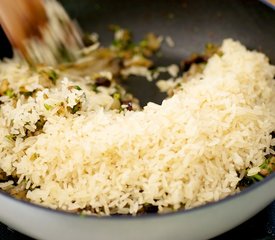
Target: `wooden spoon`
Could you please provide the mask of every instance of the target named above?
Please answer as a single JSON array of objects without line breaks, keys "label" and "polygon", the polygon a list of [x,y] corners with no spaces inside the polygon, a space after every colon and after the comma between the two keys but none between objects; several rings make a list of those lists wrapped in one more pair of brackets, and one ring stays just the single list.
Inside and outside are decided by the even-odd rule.
[{"label": "wooden spoon", "polygon": [[26,49],[24,44],[25,40],[34,37],[32,36],[41,37],[40,29],[46,24],[47,20],[46,12],[44,8],[43,0],[0,0],[0,18],[1,24],[6,34],[13,46],[19,50],[25,58],[28,58]]}]

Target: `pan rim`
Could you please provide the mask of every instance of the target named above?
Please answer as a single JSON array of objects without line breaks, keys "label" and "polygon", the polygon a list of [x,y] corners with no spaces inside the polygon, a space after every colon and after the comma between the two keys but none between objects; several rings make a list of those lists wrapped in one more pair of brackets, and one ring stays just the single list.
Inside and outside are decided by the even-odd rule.
[{"label": "pan rim", "polygon": [[68,217],[79,218],[90,220],[90,219],[95,220],[131,220],[150,219],[170,217],[181,215],[188,215],[194,212],[203,211],[207,209],[225,204],[233,200],[237,200],[255,190],[260,188],[264,185],[273,180],[275,180],[275,172],[274,172],[263,180],[254,184],[239,192],[235,194],[226,197],[222,199],[215,202],[212,202],[189,209],[182,209],[174,212],[170,212],[161,214],[158,213],[144,214],[134,216],[130,215],[99,216],[95,215],[84,215],[77,213],[73,213],[62,210],[54,209],[27,201],[21,200],[11,196],[7,193],[3,191],[0,191],[0,198],[2,197],[19,204],[22,206],[30,207],[34,209],[41,210],[45,212],[52,213],[56,215]]}]

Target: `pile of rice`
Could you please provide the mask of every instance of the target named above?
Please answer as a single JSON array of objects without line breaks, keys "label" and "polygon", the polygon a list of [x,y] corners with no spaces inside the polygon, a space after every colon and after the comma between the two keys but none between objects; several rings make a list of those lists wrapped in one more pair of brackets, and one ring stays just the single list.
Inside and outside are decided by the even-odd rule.
[{"label": "pile of rice", "polygon": [[[229,39],[224,41],[221,48],[222,56],[214,55],[208,62],[203,72],[182,83],[179,91],[160,105],[150,103],[141,111],[110,111],[108,99],[103,107],[96,98],[92,99],[85,87],[68,91],[68,86],[77,84],[66,78],[60,81],[59,86],[54,88],[43,87],[37,83],[37,73],[30,74],[26,67],[10,62],[0,64],[1,79],[7,78],[12,89],[20,88],[20,83],[24,82],[25,88],[36,89],[38,93],[26,100],[19,99],[15,102],[1,96],[0,129],[0,167],[7,175],[16,174],[19,178],[19,182],[26,181],[27,199],[32,202],[56,209],[71,211],[83,210],[100,215],[121,214],[130,214],[135,215],[147,204],[157,206],[160,213],[177,210],[181,208],[190,208],[221,199],[239,191],[237,185],[246,172],[250,175],[257,174],[266,154],[275,153],[271,148],[275,143],[270,134],[275,129],[274,84],[275,67],[269,64],[268,58],[264,54],[248,50],[238,42]],[[58,114],[55,106],[61,102],[70,108],[81,102],[83,107],[75,114]],[[42,115],[45,121],[42,131],[29,137],[25,135],[27,130],[35,132],[36,124]],[[11,141],[5,137],[10,134],[16,135],[15,141]],[[0,184],[3,189],[13,182]],[[54,107],[44,108],[49,105]]]}]

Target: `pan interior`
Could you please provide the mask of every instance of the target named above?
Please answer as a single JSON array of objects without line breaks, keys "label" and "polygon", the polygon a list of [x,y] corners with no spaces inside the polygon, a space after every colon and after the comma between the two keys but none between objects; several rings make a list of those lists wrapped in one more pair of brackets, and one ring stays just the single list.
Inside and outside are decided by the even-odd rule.
[{"label": "pan interior", "polygon": [[[206,43],[211,43],[220,44],[223,39],[230,38],[241,41],[246,46],[251,49],[255,49],[263,52],[270,58],[271,62],[275,63],[275,53],[274,42],[275,30],[274,26],[275,22],[275,15],[273,10],[259,1],[253,1],[241,0],[237,1],[217,0],[203,1],[205,0],[154,0],[150,1],[140,0],[123,1],[101,0],[82,0],[81,3],[73,0],[60,0],[72,17],[77,20],[84,31],[99,33],[102,44],[108,46],[112,40],[112,34],[108,29],[109,24],[117,24],[132,31],[136,39],[140,39],[149,32],[153,32],[158,35],[169,36],[173,39],[176,45],[172,48],[163,43],[161,50],[161,56],[155,59],[156,66],[166,66],[170,64],[177,64],[191,54],[194,53],[202,52]],[[165,96],[159,92],[154,83],[150,83],[144,79],[139,77],[132,77],[127,86],[128,90],[141,100],[141,105],[145,105],[149,101],[160,103]],[[11,48],[2,30],[0,28],[0,58],[7,57],[12,57]]]}]

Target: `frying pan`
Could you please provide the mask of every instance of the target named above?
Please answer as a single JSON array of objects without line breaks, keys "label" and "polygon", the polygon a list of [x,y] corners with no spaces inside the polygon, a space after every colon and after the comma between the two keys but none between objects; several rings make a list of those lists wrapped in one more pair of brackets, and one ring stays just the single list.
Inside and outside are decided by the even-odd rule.
[{"label": "frying pan", "polygon": [[[131,30],[137,39],[141,39],[146,33],[151,32],[165,36],[171,36],[176,45],[172,48],[164,45],[161,50],[163,57],[155,59],[156,65],[167,65],[173,63],[178,63],[192,53],[203,51],[205,44],[210,42],[220,44],[223,39],[229,37],[240,41],[249,48],[260,50],[270,57],[271,62],[275,63],[275,12],[258,1],[248,0],[210,0],[206,1],[200,0],[153,0],[149,1],[139,0],[118,1],[106,0],[65,0],[61,1],[72,17],[77,19],[84,31],[99,33],[103,45],[111,44],[112,34],[108,30],[109,24],[117,24]],[[13,228],[38,239],[159,239],[208,239],[224,232],[236,226],[256,214],[275,199],[275,175],[274,173],[263,181],[255,184],[239,194],[227,198],[221,201],[189,210],[162,215],[148,215],[136,217],[123,216],[117,217],[82,217],[72,214],[51,210],[14,199],[3,193],[0,194],[0,220]],[[142,78],[134,77],[127,85],[128,89],[141,100],[142,106],[151,101],[160,103],[164,96],[160,94],[153,83],[149,83]],[[11,56],[10,48],[4,35],[0,32],[1,40],[1,57]]]}]

